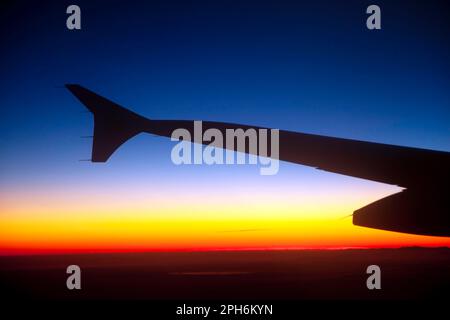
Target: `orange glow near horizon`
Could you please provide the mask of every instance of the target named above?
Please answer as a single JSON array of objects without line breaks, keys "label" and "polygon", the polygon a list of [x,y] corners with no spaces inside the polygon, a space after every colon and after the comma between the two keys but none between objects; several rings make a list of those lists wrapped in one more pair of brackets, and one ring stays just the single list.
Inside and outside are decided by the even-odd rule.
[{"label": "orange glow near horizon", "polygon": [[352,247],[372,248],[414,246],[450,246],[450,238],[421,236],[397,233],[353,226],[350,217],[346,218],[354,209],[372,201],[372,197],[366,198],[359,196],[354,198],[342,194],[328,202],[322,202],[314,197],[303,199],[301,206],[292,197],[280,198],[260,197],[258,201],[243,201],[244,197],[235,197],[226,202],[220,197],[215,197],[202,201],[188,196],[175,203],[160,198],[149,201],[133,201],[131,206],[125,202],[83,198],[75,199],[31,198],[21,202],[9,199],[3,202],[0,220],[0,255],[91,252],[170,251],[196,250],[321,249],[339,249]]}]

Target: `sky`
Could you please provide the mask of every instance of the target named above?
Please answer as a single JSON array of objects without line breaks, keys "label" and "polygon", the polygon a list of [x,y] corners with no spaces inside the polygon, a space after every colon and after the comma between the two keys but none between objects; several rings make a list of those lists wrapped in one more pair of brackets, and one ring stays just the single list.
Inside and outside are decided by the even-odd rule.
[{"label": "sky", "polygon": [[256,165],[175,166],[170,158],[173,141],[141,134],[124,144],[106,163],[96,164],[78,160],[90,158],[92,140],[79,137],[93,134],[93,118],[63,86],[67,83],[78,83],[150,119],[193,119],[231,122],[347,138],[446,151],[450,151],[450,11],[445,1],[375,1],[381,7],[382,29],[371,31],[366,28],[366,9],[373,1],[219,1],[75,1],[81,8],[81,30],[68,30],[66,9],[73,1],[14,2],[0,6],[0,32],[2,43],[0,66],[0,254],[165,250],[213,250],[433,246],[450,246],[450,238],[417,236],[353,226],[349,216],[355,210],[380,198],[399,191],[398,187],[326,172],[282,162],[277,176],[261,176]]}]

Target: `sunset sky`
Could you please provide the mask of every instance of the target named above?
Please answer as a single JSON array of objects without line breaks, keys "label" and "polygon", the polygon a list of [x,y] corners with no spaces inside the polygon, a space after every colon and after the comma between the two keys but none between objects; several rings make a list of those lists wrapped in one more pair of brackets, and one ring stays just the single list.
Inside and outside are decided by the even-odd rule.
[{"label": "sunset sky", "polygon": [[382,30],[370,31],[365,27],[365,10],[370,3],[365,1],[315,1],[304,5],[298,1],[276,2],[182,1],[140,2],[131,5],[124,1],[109,1],[107,6],[98,1],[76,1],[82,12],[82,31],[69,31],[65,25],[67,0],[38,5],[18,2],[0,11],[0,32],[2,40],[0,90],[0,255],[18,254],[117,251],[381,247],[418,246],[450,246],[450,238],[418,236],[352,226],[350,214],[355,210],[382,197],[400,191],[399,187],[330,173],[303,166],[281,163],[277,176],[261,176],[256,165],[176,166],[171,162],[170,153],[174,143],[168,139],[142,134],[127,142],[105,164],[79,161],[90,157],[92,140],[79,137],[93,134],[93,118],[63,86],[67,83],[78,83],[148,118],[213,120],[263,126],[309,133],[446,151],[450,151],[450,81],[449,12],[421,1],[405,10],[403,1],[378,1],[382,11]]}]

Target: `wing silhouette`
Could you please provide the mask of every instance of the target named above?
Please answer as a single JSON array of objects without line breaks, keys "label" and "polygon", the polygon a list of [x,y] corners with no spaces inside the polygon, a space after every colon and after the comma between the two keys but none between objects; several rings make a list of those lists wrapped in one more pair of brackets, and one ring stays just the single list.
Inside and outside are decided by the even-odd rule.
[{"label": "wing silhouette", "polygon": [[[279,160],[313,167],[330,172],[401,186],[405,190],[374,202],[353,212],[353,221],[355,225],[385,230],[417,234],[441,236],[450,236],[450,153],[446,152],[354,140],[281,130],[279,130]],[[149,120],[87,89],[75,84],[65,85],[94,115],[94,139],[92,157],[92,162],[105,162],[121,144],[137,134],[143,132],[169,137],[175,129],[183,128],[194,134],[194,125],[192,120]],[[203,130],[214,128],[225,134],[226,129],[271,129],[261,127],[219,122],[203,121]],[[247,144],[243,150],[234,147],[234,151],[253,153]]]}]

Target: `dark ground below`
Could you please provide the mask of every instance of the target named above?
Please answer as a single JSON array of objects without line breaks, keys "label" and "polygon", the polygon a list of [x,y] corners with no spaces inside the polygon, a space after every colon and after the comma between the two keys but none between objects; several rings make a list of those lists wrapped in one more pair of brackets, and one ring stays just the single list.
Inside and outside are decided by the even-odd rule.
[{"label": "dark ground below", "polygon": [[[443,299],[450,291],[450,248],[403,248],[399,249],[269,251],[238,251],[147,253],[129,253],[0,257],[0,282],[2,294],[11,299],[37,298],[44,299],[175,299],[181,300],[204,299],[253,299],[288,299],[292,300],[305,299],[311,300],[322,299]],[[81,277],[82,289],[69,291],[66,287],[66,267],[72,264],[79,265],[82,271]],[[366,267],[373,264],[381,267],[381,290],[368,290],[366,286]]]}]

